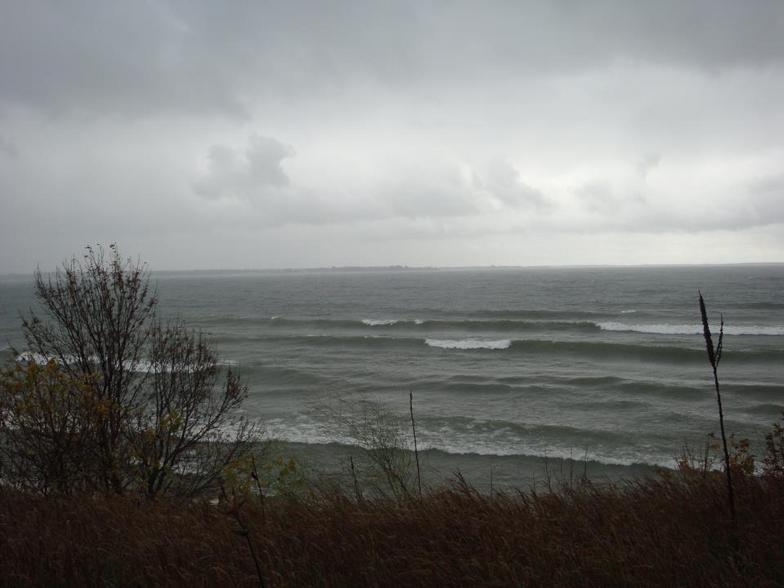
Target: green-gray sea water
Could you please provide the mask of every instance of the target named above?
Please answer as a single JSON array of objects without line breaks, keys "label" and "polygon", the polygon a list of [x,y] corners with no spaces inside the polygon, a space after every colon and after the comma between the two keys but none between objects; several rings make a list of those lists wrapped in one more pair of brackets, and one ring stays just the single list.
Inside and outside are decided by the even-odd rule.
[{"label": "green-gray sea water", "polygon": [[[745,265],[741,266],[542,269],[345,270],[270,272],[153,273],[163,313],[209,334],[225,363],[237,366],[250,389],[245,414],[261,420],[269,436],[289,443],[292,451],[333,469],[356,441],[336,413],[361,406],[360,400],[371,400],[404,419],[408,413],[408,391],[414,393],[419,446],[435,471],[459,471],[484,483],[492,469],[500,483],[520,484],[540,470],[545,456],[562,465],[558,458],[587,460],[592,472],[617,477],[648,471],[650,465],[672,466],[684,443],[700,448],[709,432],[718,432],[716,401],[699,322],[696,289],[701,288],[717,331],[720,312],[726,321],[724,353],[720,369],[728,431],[750,438],[759,454],[765,434],[784,409],[784,265]],[[24,348],[18,315],[32,305],[32,277],[0,277],[0,348]]]}]

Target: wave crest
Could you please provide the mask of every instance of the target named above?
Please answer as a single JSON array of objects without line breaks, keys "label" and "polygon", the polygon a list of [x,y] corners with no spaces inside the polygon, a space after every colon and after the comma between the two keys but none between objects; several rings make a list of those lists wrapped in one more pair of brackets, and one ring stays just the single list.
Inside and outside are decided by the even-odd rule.
[{"label": "wave crest", "polygon": [[399,321],[395,319],[362,319],[362,323],[368,326],[387,326],[396,324]]},{"label": "wave crest", "polygon": [[464,350],[483,349],[498,350],[507,349],[511,346],[512,341],[508,339],[490,340],[466,339],[426,339],[427,346],[448,349],[457,349]]},{"label": "wave crest", "polygon": [[[653,334],[682,335],[700,335],[703,331],[702,325],[696,324],[629,324],[618,322],[598,322],[597,326],[604,331],[635,332]],[[725,325],[724,330],[725,335],[746,335],[779,336],[784,335],[784,326],[778,325],[763,326],[759,325]],[[718,325],[713,329],[718,333]]]}]

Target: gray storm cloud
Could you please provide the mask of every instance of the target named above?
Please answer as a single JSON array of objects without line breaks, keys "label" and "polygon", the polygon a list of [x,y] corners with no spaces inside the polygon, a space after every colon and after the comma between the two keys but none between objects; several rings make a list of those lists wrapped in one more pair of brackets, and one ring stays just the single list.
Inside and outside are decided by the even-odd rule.
[{"label": "gray storm cloud", "polygon": [[391,167],[383,179],[381,172],[374,176],[374,185],[370,186],[352,183],[351,178],[342,186],[348,189],[349,198],[338,190],[323,187],[319,189],[308,184],[320,178],[306,178],[293,182],[284,169],[283,162],[295,156],[294,148],[274,138],[252,133],[243,149],[221,144],[210,146],[207,155],[207,171],[192,184],[193,192],[206,199],[216,201],[239,201],[254,222],[279,225],[302,222],[311,224],[334,223],[358,220],[397,218],[447,218],[478,214],[483,211],[520,208],[542,210],[552,206],[540,191],[522,182],[516,169],[506,160],[494,160],[481,169],[453,161],[407,161]]},{"label": "gray storm cloud", "polygon": [[779,261],[784,257],[784,120],[779,113],[784,99],[784,4],[775,0],[743,3],[728,0],[564,2],[560,1],[486,2],[218,2],[175,0],[121,2],[20,0],[1,3],[0,14],[0,273],[58,263],[63,251],[76,251],[87,242],[115,240],[166,268],[407,263],[413,265]]},{"label": "gray storm cloud", "polygon": [[280,93],[316,95],[353,82],[356,76],[393,86],[412,81],[436,83],[463,79],[486,80],[498,75],[564,74],[626,61],[719,71],[726,67],[764,67],[781,64],[784,58],[783,7],[775,0],[748,5],[732,1],[675,1],[632,3],[620,0],[582,3],[540,1],[510,3],[436,2],[287,2],[270,5],[256,2],[158,1],[130,3],[113,0],[98,3],[79,0],[67,3],[34,0],[4,3],[0,31],[0,96],[6,100],[51,111],[75,110],[84,113],[135,114],[220,112],[247,116],[258,96],[276,96]]},{"label": "gray storm cloud", "polygon": [[14,158],[18,156],[18,151],[13,141],[7,138],[0,136],[0,155],[10,158]]},{"label": "gray storm cloud", "polygon": [[474,181],[478,188],[487,190],[491,195],[504,205],[512,207],[532,207],[540,209],[548,207],[548,201],[541,191],[522,182],[519,172],[508,161],[496,160],[489,165],[484,175],[474,174]]},{"label": "gray storm cloud", "polygon": [[230,147],[215,145],[210,148],[208,156],[209,169],[205,177],[195,183],[194,188],[197,193],[208,198],[222,198],[243,197],[250,198],[263,197],[263,193],[271,188],[276,189],[289,185],[289,179],[282,166],[283,160],[294,155],[293,149],[273,138],[255,134],[250,137],[248,145],[244,153],[239,153]]}]

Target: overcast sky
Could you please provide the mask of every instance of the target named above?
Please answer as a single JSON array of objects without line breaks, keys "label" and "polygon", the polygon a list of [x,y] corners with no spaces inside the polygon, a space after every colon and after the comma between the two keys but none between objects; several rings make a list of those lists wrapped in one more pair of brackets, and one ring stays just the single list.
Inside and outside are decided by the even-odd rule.
[{"label": "overcast sky", "polygon": [[122,252],[148,260],[154,269],[305,267],[340,265],[490,265],[784,262],[784,1],[454,2],[291,2],[0,0],[0,273],[49,268],[89,243],[118,241]]}]

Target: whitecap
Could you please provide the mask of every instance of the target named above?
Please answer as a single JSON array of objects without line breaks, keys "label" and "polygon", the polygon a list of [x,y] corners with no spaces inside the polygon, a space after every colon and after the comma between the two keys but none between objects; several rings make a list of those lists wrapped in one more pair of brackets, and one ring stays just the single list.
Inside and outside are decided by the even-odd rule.
[{"label": "whitecap", "polygon": [[497,350],[508,349],[511,345],[512,341],[508,339],[492,340],[466,339],[426,339],[426,344],[431,347],[447,349],[474,350],[472,349],[486,349]]},{"label": "whitecap", "polygon": [[[635,332],[653,334],[680,335],[700,335],[704,332],[701,324],[629,324],[618,322],[600,322],[596,325],[601,329],[606,331]],[[784,326],[778,325],[725,325],[724,330],[725,335],[747,335],[780,336],[784,335]],[[718,333],[719,325],[712,325],[712,332]]]},{"label": "whitecap", "polygon": [[[24,351],[15,358],[16,362],[25,365],[33,363],[40,365],[46,365],[48,362],[53,361],[60,366],[63,362],[67,365],[76,364],[80,362],[79,358],[70,355],[66,356],[62,360],[58,357],[54,355],[48,356],[35,352],[29,351]],[[147,373],[152,374],[173,372],[173,366],[168,363],[152,362],[145,360],[140,360],[136,361],[127,361],[123,362],[124,369],[130,372],[138,373],[142,374]],[[191,365],[177,365],[174,371],[191,373],[196,369]],[[224,360],[217,363],[221,366],[238,366],[239,362],[232,360]],[[99,361],[97,357],[92,356],[88,359],[97,364]]]},{"label": "whitecap", "polygon": [[368,326],[387,326],[395,324],[399,321],[395,319],[362,319],[362,323]]},{"label": "whitecap", "polygon": [[18,363],[24,364],[35,363],[39,365],[45,365],[51,360],[57,361],[54,356],[48,356],[38,353],[30,351],[25,351],[16,356],[15,361]]}]

